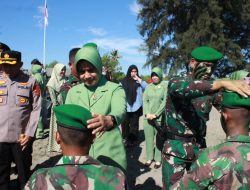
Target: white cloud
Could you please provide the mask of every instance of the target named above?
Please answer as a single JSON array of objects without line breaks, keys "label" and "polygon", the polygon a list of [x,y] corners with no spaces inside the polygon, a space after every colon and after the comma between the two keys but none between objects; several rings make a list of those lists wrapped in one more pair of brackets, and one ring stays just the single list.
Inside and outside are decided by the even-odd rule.
[{"label": "white cloud", "polygon": [[146,60],[146,56],[144,52],[138,51],[142,43],[143,45],[143,41],[139,39],[119,38],[98,38],[100,39],[95,39],[89,40],[96,43],[101,51],[102,52],[106,53],[112,50],[116,49],[122,57],[120,61],[122,68],[123,72],[126,73],[129,66],[129,65],[133,64],[137,65],[138,69],[141,71],[140,74],[144,74],[149,73],[149,69],[143,69],[143,65],[145,64]]},{"label": "white cloud", "polygon": [[[101,54],[102,55],[111,51],[112,50],[116,49],[122,57],[120,60],[123,72],[126,73],[129,65],[133,64],[137,65],[139,70],[141,71],[140,74],[147,74],[150,72],[147,68],[145,69],[142,68],[146,61],[146,56],[144,52],[138,51],[142,43],[143,45],[143,41],[139,39],[121,38],[115,38],[110,37],[108,38],[97,38],[89,40],[88,42],[93,42],[97,44]],[[82,47],[83,43],[79,43],[78,45],[71,46],[74,47]]]},{"label": "white cloud", "polygon": [[129,5],[129,8],[133,15],[137,16],[141,9],[141,6],[138,4],[137,3],[135,0],[133,3]]},{"label": "white cloud", "polygon": [[103,28],[89,27],[89,31],[95,35],[100,36],[105,36],[107,33]]},{"label": "white cloud", "polygon": [[35,26],[41,28],[43,28],[44,24],[44,6],[39,6],[37,7],[38,11],[38,15],[34,15],[33,17],[35,20]]},{"label": "white cloud", "polygon": [[119,52],[128,54],[137,55],[138,55],[139,51],[140,44],[144,43],[143,42],[142,40],[138,39],[120,38],[97,38],[95,39],[89,40],[92,41],[98,44],[98,47],[103,48],[101,49],[108,50],[117,49]]}]

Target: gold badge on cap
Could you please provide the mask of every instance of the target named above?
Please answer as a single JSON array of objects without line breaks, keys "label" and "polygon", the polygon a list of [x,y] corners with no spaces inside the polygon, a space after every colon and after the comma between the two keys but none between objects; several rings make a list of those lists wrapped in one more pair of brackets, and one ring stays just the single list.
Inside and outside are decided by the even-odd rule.
[{"label": "gold badge on cap", "polygon": [[4,58],[9,58],[9,54],[6,53],[4,56]]}]

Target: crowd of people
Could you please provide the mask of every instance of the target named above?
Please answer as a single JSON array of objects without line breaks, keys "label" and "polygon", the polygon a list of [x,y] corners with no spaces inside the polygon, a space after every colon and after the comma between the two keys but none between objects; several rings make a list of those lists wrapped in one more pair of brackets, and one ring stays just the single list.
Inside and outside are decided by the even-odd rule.
[{"label": "crowd of people", "polygon": [[[111,81],[113,77],[103,75],[103,64],[96,43],[88,43],[79,48],[72,48],[69,53],[69,65],[71,72],[70,77],[65,76],[66,68],[65,64],[57,63],[54,67],[50,78],[47,84],[43,76],[43,65],[36,59],[32,60],[31,74],[25,74],[21,69],[23,64],[20,52],[11,49],[5,43],[0,43],[0,109],[2,117],[0,124],[1,128],[0,139],[0,190],[8,190],[10,182],[11,162],[15,163],[18,175],[19,189],[129,189],[127,182],[127,165],[126,148],[138,146],[139,130],[139,118],[143,117],[146,151],[146,158],[144,166],[148,167],[154,162],[154,168],[162,174],[163,189],[250,189],[250,139],[249,135],[250,119],[250,73],[244,70],[233,72],[230,77],[216,80],[210,78],[219,60],[223,59],[223,55],[213,48],[205,46],[195,48],[191,53],[191,58],[188,64],[189,72],[180,76],[175,76],[166,81],[163,77],[163,72],[161,68],[157,67],[152,68],[149,84],[140,77],[137,65],[130,65],[124,79],[118,84]],[[48,151],[57,152],[63,154],[56,165],[50,168],[41,168],[35,171],[31,171],[33,144],[35,139],[44,138],[44,127],[48,114],[48,110],[46,106],[46,93],[50,96],[51,105],[48,145]],[[221,124],[226,136],[224,142],[213,147],[207,148],[206,139],[206,125],[213,105],[221,114]]]}]

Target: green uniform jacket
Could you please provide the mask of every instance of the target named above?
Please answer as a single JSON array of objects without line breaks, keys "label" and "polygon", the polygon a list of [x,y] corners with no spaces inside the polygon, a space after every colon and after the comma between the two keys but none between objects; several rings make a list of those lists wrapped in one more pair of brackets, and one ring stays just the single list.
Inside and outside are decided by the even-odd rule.
[{"label": "green uniform jacket", "polygon": [[67,92],[68,94],[69,89],[78,84],[80,84],[80,80],[75,77],[72,75],[70,75],[68,79],[64,82],[60,88],[60,94],[62,98],[63,102],[64,104],[67,96]]},{"label": "green uniform jacket", "polygon": [[153,83],[147,86],[144,92],[143,99],[143,109],[144,115],[149,114],[154,114],[158,117],[157,120],[160,121],[161,117],[159,117],[165,110],[166,103],[167,89],[168,85],[167,87],[168,82],[166,81],[161,81],[160,83],[156,85],[154,84]]},{"label": "green uniform jacket", "polygon": [[93,113],[105,115],[114,115],[117,125],[109,131],[107,131],[102,135],[97,137],[92,145],[90,150],[89,155],[105,164],[114,166],[122,168],[126,170],[127,165],[125,149],[122,141],[122,137],[118,126],[122,121],[125,115],[126,110],[125,99],[125,93],[122,87],[115,83],[106,80],[106,78],[102,76],[99,83],[97,88],[91,97],[89,98],[90,91],[86,88],[84,84],[77,85],[69,90],[66,100],[65,104],[76,104],[84,107],[88,109]]}]

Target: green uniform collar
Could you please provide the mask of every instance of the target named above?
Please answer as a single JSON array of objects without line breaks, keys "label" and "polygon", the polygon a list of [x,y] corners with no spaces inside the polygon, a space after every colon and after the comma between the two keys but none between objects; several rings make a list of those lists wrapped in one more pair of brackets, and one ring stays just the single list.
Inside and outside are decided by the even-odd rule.
[{"label": "green uniform collar", "polygon": [[233,137],[229,136],[226,141],[231,142],[239,142],[250,143],[250,136],[242,135],[238,135]]}]

